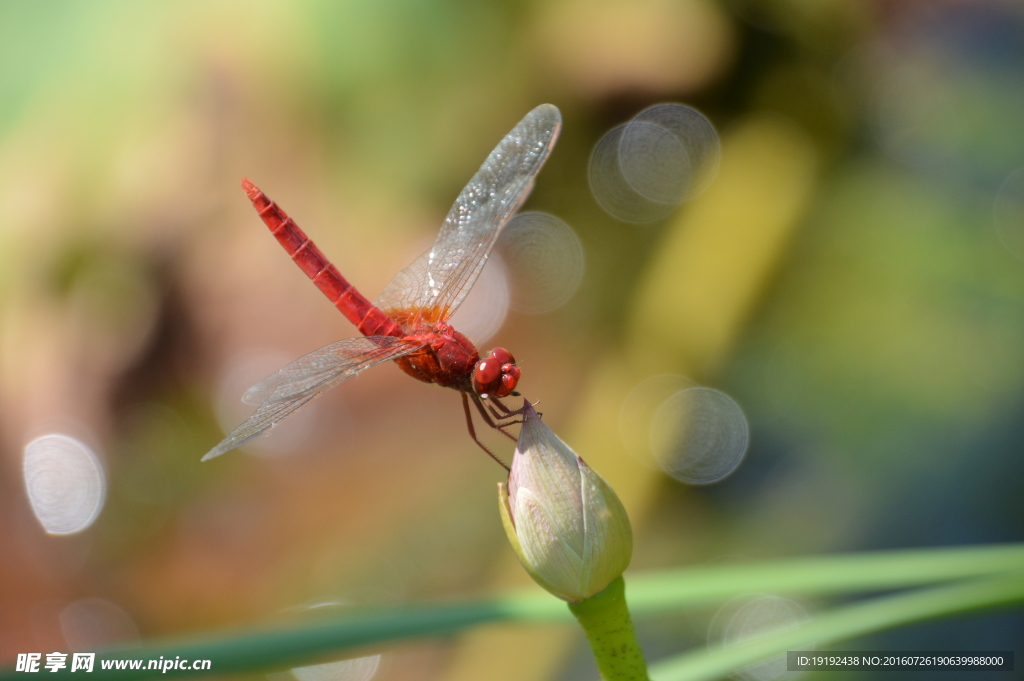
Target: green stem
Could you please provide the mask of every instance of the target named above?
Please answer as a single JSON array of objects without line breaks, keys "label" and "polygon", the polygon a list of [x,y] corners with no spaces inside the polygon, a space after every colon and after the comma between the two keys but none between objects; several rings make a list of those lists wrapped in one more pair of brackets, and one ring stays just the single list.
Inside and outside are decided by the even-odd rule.
[{"label": "green stem", "polygon": [[1024,603],[1024,572],[971,581],[879,598],[842,607],[821,614],[808,623],[791,629],[767,633],[761,637],[725,648],[702,648],[652,665],[652,674],[656,681],[712,681],[726,676],[746,666],[787,651],[805,649],[931,619]]},{"label": "green stem", "polygon": [[577,604],[570,603],[569,607],[583,628],[591,645],[602,678],[606,681],[649,681],[645,660],[637,639],[625,598],[624,581],[621,575],[603,591]]}]

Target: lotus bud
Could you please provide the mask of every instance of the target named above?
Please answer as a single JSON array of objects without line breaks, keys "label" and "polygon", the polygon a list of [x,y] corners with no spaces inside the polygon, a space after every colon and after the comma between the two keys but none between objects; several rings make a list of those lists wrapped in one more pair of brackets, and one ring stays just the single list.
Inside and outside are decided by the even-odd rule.
[{"label": "lotus bud", "polygon": [[556,596],[571,603],[578,603],[602,591],[621,575],[630,562],[632,547],[631,527],[624,508],[611,487],[544,424],[528,402],[523,411],[524,418],[507,485],[499,484],[499,504],[505,530],[520,561],[537,583]]}]

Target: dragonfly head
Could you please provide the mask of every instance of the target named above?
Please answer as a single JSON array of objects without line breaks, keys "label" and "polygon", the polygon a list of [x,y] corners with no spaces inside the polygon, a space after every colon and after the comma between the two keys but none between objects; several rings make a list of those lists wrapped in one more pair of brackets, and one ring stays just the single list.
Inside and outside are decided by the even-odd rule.
[{"label": "dragonfly head", "polygon": [[488,357],[477,362],[474,368],[472,380],[473,388],[477,394],[484,398],[493,397],[505,397],[513,393],[522,371],[516,366],[513,356],[503,348],[494,348]]}]

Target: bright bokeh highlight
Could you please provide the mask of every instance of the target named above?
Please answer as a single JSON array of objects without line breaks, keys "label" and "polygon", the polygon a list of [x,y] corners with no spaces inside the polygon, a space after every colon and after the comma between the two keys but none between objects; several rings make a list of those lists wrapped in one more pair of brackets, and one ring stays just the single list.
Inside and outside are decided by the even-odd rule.
[{"label": "bright bokeh highlight", "polygon": [[735,471],[745,456],[750,440],[749,425],[743,411],[733,399],[721,391],[705,387],[694,387],[676,393],[664,401],[653,414],[650,433],[651,448],[663,471],[680,481],[692,484],[708,484],[720,481]]},{"label": "bright bokeh highlight", "polygon": [[714,127],[706,117],[694,108],[678,104],[667,103],[655,105],[644,110],[627,123],[614,127],[603,136],[593,148],[588,168],[590,188],[595,200],[610,215],[625,222],[644,223],[656,221],[668,215],[676,206],[700,193],[712,179],[717,169],[720,143]]},{"label": "bright bokeh highlight", "polygon": [[581,243],[574,230],[558,217],[543,212],[523,212],[514,217],[501,233],[497,248],[508,269],[511,286],[511,307],[516,311],[535,314],[550,312],[567,303],[578,290],[583,277],[585,258]]},{"label": "bright bokeh highlight", "polygon": [[90,527],[102,511],[106,495],[106,479],[103,467],[94,452],[80,440],[62,434],[51,434],[37,438],[24,447],[23,469],[26,492],[36,518],[48,533],[60,535],[77,533]]}]

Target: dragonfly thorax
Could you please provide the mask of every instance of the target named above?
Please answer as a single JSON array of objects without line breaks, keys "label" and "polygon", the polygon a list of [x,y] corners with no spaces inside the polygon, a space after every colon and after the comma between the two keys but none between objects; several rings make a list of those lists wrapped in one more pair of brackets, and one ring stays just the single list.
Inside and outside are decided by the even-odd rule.
[{"label": "dragonfly thorax", "polygon": [[419,333],[410,334],[406,339],[425,342],[424,347],[410,354],[395,361],[405,372],[422,381],[462,390],[468,388],[479,356],[476,348],[470,340],[447,324],[440,322],[431,325]]}]

